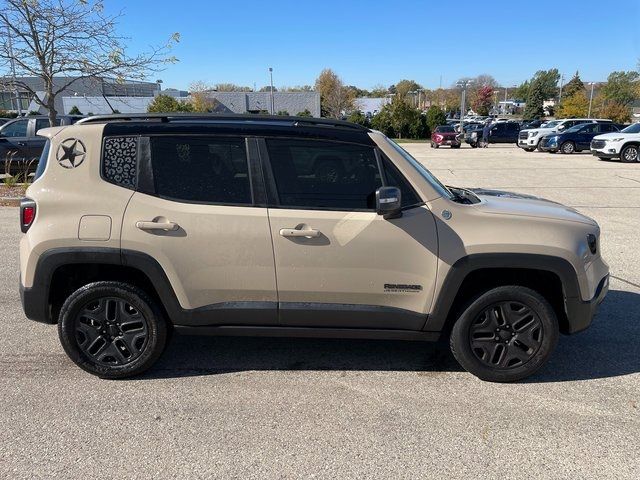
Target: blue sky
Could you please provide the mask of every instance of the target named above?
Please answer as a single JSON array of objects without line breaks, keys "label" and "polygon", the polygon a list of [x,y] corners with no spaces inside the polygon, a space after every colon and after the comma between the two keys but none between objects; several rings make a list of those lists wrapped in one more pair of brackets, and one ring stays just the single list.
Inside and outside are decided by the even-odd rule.
[{"label": "blue sky", "polygon": [[121,33],[131,38],[129,46],[132,52],[163,42],[175,31],[181,33],[181,41],[172,51],[180,61],[159,74],[164,87],[187,88],[194,79],[217,83],[227,82],[260,88],[268,83],[268,67],[273,66],[275,86],[313,84],[319,72],[326,67],[333,68],[346,83],[368,88],[378,84],[388,85],[404,78],[413,79],[429,88],[438,88],[441,75],[443,86],[448,86],[461,77],[489,73],[504,85],[518,84],[540,69],[556,67],[568,77],[579,69],[583,81],[604,80],[610,71],[636,69],[640,58],[640,0],[633,0],[479,1],[334,1],[260,1],[142,0],[105,0],[106,8],[110,14],[122,10],[124,15],[118,27]]}]

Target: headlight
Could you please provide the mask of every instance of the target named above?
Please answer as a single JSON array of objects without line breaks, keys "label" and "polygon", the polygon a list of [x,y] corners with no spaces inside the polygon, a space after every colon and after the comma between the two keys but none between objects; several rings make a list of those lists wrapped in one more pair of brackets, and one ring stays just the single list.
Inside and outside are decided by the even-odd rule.
[{"label": "headlight", "polygon": [[529,137],[533,137],[537,136],[538,132],[536,131],[532,131],[530,132],[529,133]]},{"label": "headlight", "polygon": [[605,139],[606,142],[618,142],[624,140],[624,138],[622,137],[618,138],[608,139]]}]

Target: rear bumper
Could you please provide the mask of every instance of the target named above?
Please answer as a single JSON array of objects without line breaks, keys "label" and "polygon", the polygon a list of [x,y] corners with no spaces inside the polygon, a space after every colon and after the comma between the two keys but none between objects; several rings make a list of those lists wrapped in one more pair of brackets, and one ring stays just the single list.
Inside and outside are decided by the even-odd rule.
[{"label": "rear bumper", "polygon": [[19,284],[19,289],[22,306],[26,317],[31,320],[37,321],[43,323],[52,323],[48,310],[48,303],[44,289],[35,287],[31,288],[25,288],[20,279]]},{"label": "rear bumper", "polygon": [[592,300],[584,301],[578,298],[569,298],[565,299],[565,306],[568,323],[568,330],[562,333],[572,334],[577,333],[586,329],[590,326],[600,304],[607,295],[609,287],[609,274],[606,274],[599,282]]}]

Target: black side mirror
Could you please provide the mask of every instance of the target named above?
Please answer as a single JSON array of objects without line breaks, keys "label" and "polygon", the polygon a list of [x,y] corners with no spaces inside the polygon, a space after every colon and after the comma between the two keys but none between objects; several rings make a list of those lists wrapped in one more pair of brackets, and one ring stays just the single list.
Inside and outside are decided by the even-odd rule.
[{"label": "black side mirror", "polygon": [[401,192],[399,188],[390,186],[381,187],[376,190],[376,210],[377,214],[382,215],[386,219],[396,218],[402,216],[401,207]]}]

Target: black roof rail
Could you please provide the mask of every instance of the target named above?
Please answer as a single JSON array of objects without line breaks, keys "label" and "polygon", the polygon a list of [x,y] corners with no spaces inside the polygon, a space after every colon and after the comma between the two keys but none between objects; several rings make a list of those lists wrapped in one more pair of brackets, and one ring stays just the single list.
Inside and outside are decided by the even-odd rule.
[{"label": "black roof rail", "polygon": [[83,124],[89,124],[113,122],[134,121],[145,121],[166,123],[190,121],[193,122],[202,121],[223,122],[244,122],[261,123],[259,122],[271,123],[275,122],[286,125],[295,126],[310,126],[333,127],[345,128],[357,130],[368,131],[369,129],[361,125],[345,121],[323,118],[273,115],[243,114],[213,114],[205,113],[201,114],[185,113],[142,113],[138,114],[121,114],[97,115],[84,118],[77,122],[76,125]]}]

